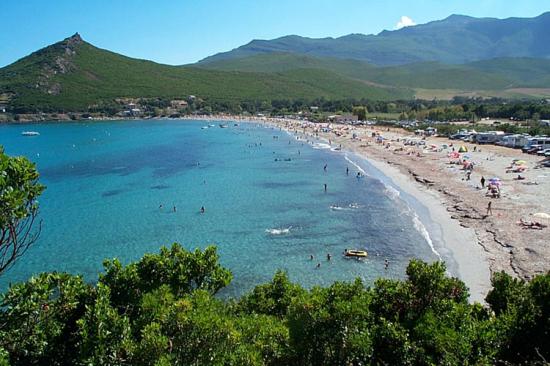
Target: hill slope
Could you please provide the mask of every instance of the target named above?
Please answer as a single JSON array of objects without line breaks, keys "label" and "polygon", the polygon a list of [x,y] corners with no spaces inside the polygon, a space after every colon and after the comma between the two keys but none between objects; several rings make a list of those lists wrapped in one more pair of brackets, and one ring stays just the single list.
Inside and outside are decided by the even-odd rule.
[{"label": "hill slope", "polygon": [[294,70],[271,74],[231,71],[208,70],[190,66],[170,66],[131,58],[97,48],[83,40],[78,34],[36,52],[0,70],[0,93],[11,95],[11,105],[25,108],[34,107],[38,110],[83,110],[94,104],[120,97],[183,97],[193,94],[202,98],[229,101],[287,99],[301,98],[312,99],[320,97],[331,98],[367,98],[379,100],[411,97],[413,92],[403,89],[378,87],[325,70],[314,69]]},{"label": "hill slope", "polygon": [[550,58],[550,11],[534,18],[510,18],[506,19],[484,18],[476,18],[458,15],[453,15],[445,19],[394,31],[384,31],[377,35],[351,34],[343,37],[314,39],[292,35],[270,40],[255,40],[231,51],[217,54],[206,58],[200,62],[205,63],[227,59],[240,58],[263,53],[294,53],[322,57],[329,57],[360,60],[379,65],[396,65],[428,61],[436,61],[446,63],[459,63],[503,57],[523,57]]},{"label": "hill slope", "polygon": [[247,70],[257,72],[272,73],[304,68],[312,68],[325,70],[358,80],[397,87],[433,89],[486,90],[492,90],[523,87],[528,88],[550,88],[550,60],[525,58],[505,58],[481,61],[460,65],[450,65],[434,62],[427,62],[385,67],[379,67],[357,60],[315,57],[297,54],[281,53],[270,53],[253,55],[248,57],[220,60],[198,65],[205,68],[230,71],[242,71]]}]

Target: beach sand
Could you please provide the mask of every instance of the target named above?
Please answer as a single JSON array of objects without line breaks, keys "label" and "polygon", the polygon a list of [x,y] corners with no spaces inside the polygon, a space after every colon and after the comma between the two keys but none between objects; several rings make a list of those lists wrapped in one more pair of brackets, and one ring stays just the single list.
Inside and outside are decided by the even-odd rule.
[{"label": "beach sand", "polygon": [[[550,270],[550,241],[548,237],[549,227],[542,230],[525,229],[518,223],[520,219],[550,224],[532,216],[533,212],[550,212],[550,168],[537,168],[542,159],[536,156],[524,154],[519,150],[491,145],[476,146],[476,152],[473,144],[454,141],[440,137],[426,137],[424,146],[404,146],[403,140],[409,138],[419,138],[404,129],[375,126],[352,126],[333,124],[327,133],[320,129],[327,124],[316,124],[284,119],[273,119],[259,118],[251,121],[272,124],[296,133],[330,141],[333,147],[339,146],[364,158],[391,180],[403,191],[413,196],[427,208],[431,219],[438,224],[447,254],[454,259],[458,268],[458,275],[470,289],[472,300],[481,302],[490,288],[490,274],[502,271],[526,280]],[[456,149],[463,144],[467,147],[470,160],[474,162],[474,168],[469,181],[461,165],[450,164],[449,154],[452,150],[452,143]],[[501,198],[489,198],[479,182],[482,176],[487,180],[497,176],[502,180]],[[522,175],[526,180],[515,180],[517,173],[505,173],[513,159],[525,160],[528,168]],[[492,214],[487,216],[487,205],[492,200]],[[378,143],[373,134],[384,137],[384,143]],[[443,144],[450,145],[447,149],[442,148]]]}]

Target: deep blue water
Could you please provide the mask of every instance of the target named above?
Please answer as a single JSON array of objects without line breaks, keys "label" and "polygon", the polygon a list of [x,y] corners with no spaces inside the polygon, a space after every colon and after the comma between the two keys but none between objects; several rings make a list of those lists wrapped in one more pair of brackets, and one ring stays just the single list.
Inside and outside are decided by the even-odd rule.
[{"label": "deep blue water", "polygon": [[[201,129],[207,122],[171,121],[121,121],[0,126],[0,143],[9,155],[24,155],[36,163],[47,188],[40,201],[43,229],[39,240],[13,268],[0,278],[0,286],[5,289],[9,282],[22,281],[39,272],[55,270],[83,274],[88,281],[96,280],[104,258],[118,257],[124,262],[138,259],[146,252],[157,252],[160,246],[178,242],[190,249],[214,244],[218,246],[222,264],[233,271],[234,281],[223,293],[227,296],[236,296],[258,284],[270,280],[277,269],[285,269],[292,279],[306,286],[329,284],[336,280],[351,280],[358,276],[370,283],[380,276],[403,277],[406,265],[411,258],[437,259],[415,221],[414,212],[375,174],[356,179],[358,166],[372,172],[367,163],[343,152],[332,151],[322,144],[311,145],[277,129],[247,123],[224,129],[218,127]],[[366,248],[370,257],[362,262],[341,257],[344,248]],[[24,130],[36,130],[42,135],[35,137],[20,136]],[[389,270],[384,269],[385,258],[390,260]],[[202,205],[207,209],[205,215],[199,212]],[[332,261],[326,261],[327,252],[332,254]]]}]

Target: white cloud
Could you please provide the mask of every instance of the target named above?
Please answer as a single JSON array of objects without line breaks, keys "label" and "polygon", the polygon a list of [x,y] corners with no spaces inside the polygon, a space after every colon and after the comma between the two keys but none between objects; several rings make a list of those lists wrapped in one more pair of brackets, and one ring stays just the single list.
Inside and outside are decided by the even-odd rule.
[{"label": "white cloud", "polygon": [[395,27],[395,29],[400,29],[404,27],[417,25],[416,24],[410,17],[406,16],[401,16],[400,20],[398,22]]}]

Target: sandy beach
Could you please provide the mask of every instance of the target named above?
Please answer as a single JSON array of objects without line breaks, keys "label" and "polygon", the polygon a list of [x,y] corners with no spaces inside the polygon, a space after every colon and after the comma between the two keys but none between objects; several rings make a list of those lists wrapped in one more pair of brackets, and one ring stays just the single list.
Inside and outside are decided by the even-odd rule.
[{"label": "sandy beach", "polygon": [[[357,154],[368,161],[390,179],[403,191],[413,196],[427,208],[431,219],[439,225],[445,248],[440,248],[449,257],[453,258],[458,268],[458,275],[470,288],[471,300],[482,301],[490,287],[490,277],[492,273],[504,271],[518,278],[529,279],[534,275],[547,272],[550,268],[550,242],[547,238],[549,228],[533,229],[520,224],[520,220],[548,225],[548,220],[534,217],[533,213],[548,212],[550,207],[550,169],[538,167],[542,158],[524,153],[520,150],[490,145],[478,145],[450,140],[442,137],[425,137],[425,145],[417,146],[404,145],[405,139],[420,138],[403,129],[374,126],[352,126],[332,124],[330,129],[322,131],[328,125],[281,119],[252,118],[252,121],[273,124],[302,136],[309,136],[330,141],[331,145]],[[458,161],[448,155],[463,145],[468,149],[467,159],[475,164],[469,180],[462,165],[450,163]],[[481,176],[487,181],[498,176],[502,184],[499,198],[491,197],[481,183]],[[527,168],[522,174],[523,180],[517,180],[518,173],[511,172],[511,164],[514,159],[524,160]],[[488,212],[487,207],[490,201],[492,212]]]}]

